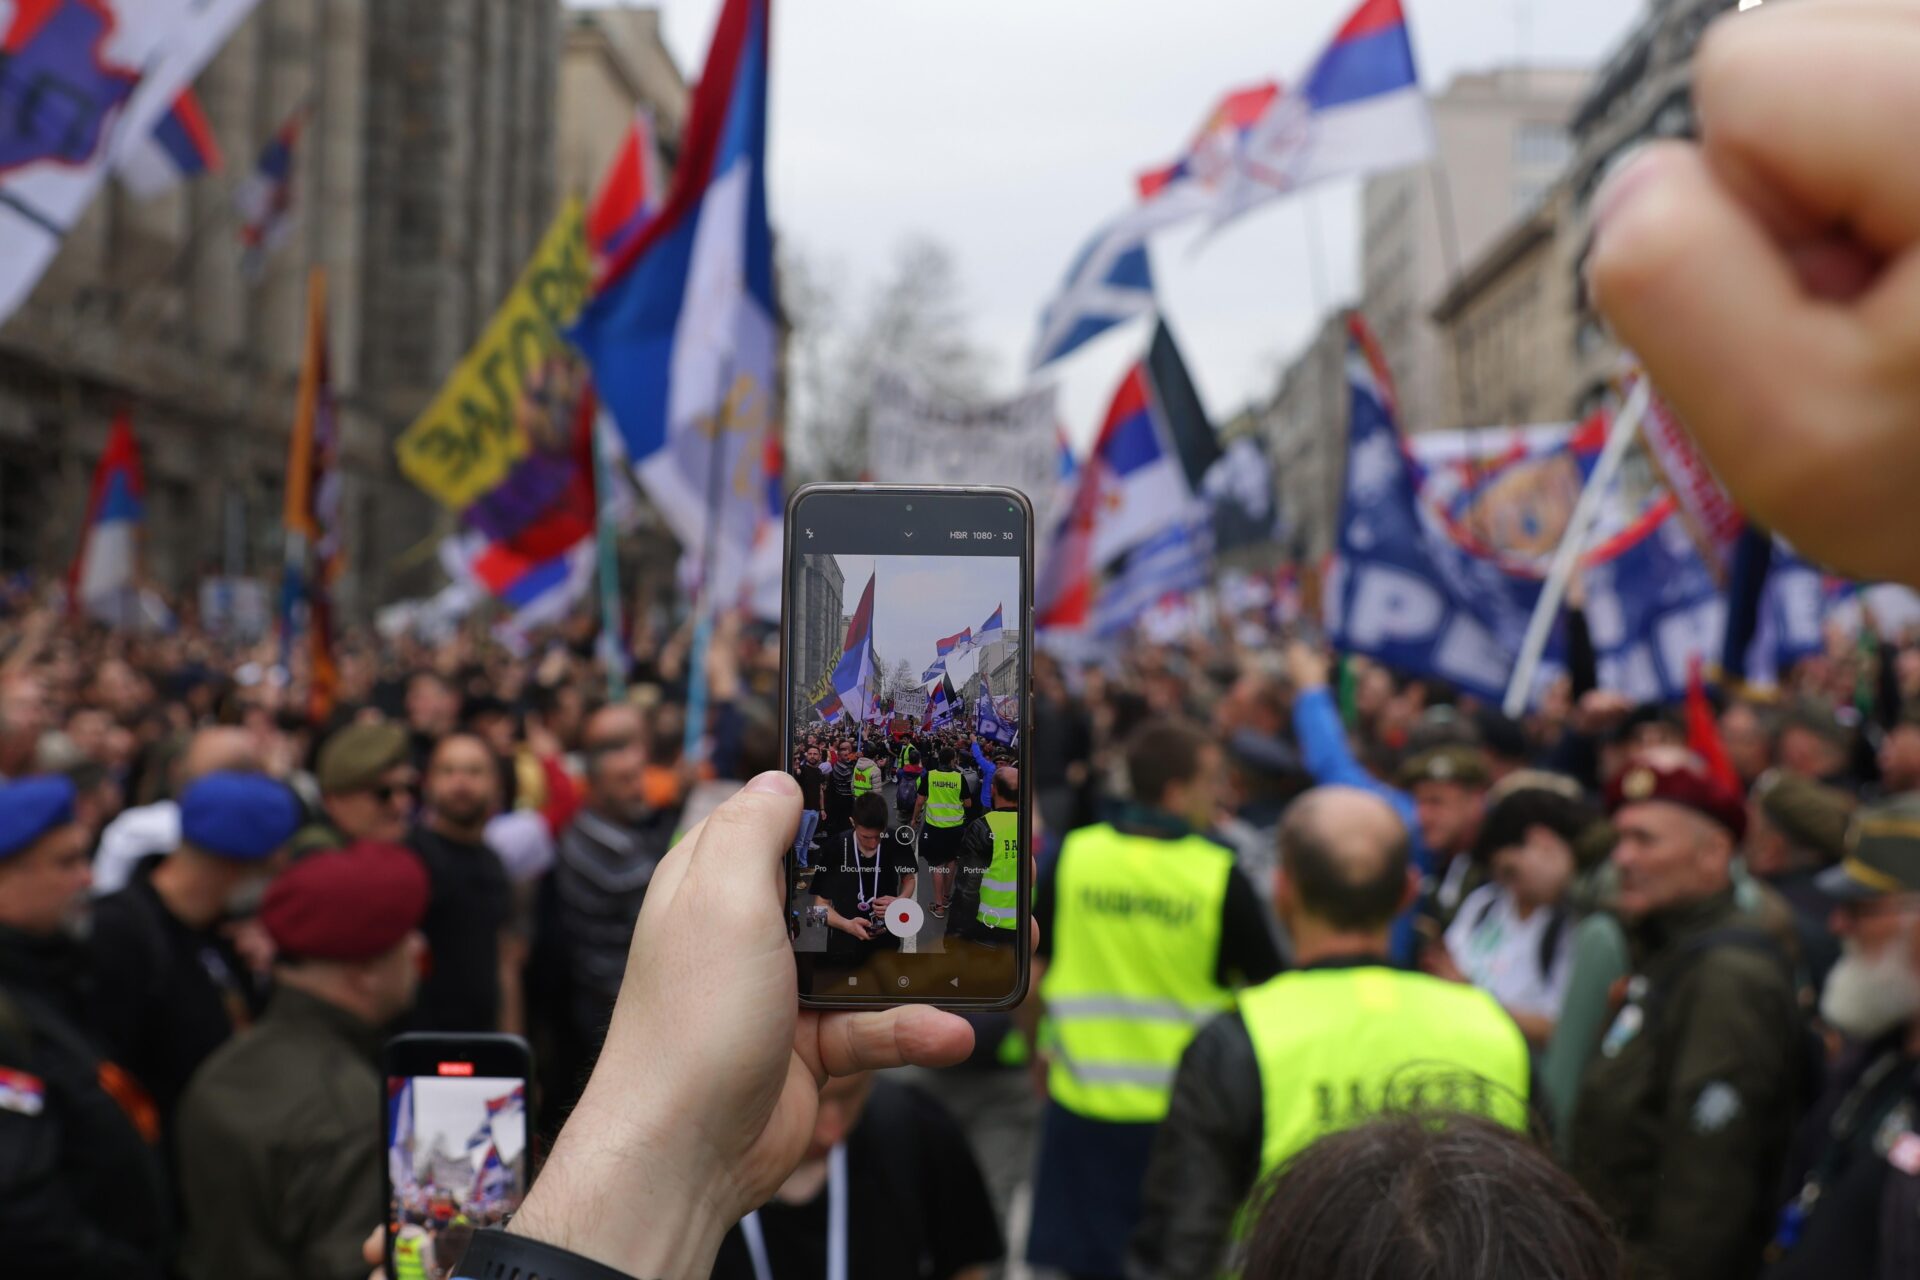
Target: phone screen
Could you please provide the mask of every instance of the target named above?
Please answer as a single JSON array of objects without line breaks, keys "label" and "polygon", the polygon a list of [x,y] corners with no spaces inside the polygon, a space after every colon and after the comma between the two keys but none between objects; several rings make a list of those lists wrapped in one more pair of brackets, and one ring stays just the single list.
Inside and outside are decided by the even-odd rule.
[{"label": "phone screen", "polygon": [[529,1133],[526,1077],[483,1073],[500,1069],[450,1047],[445,1057],[420,1052],[431,1044],[414,1045],[400,1075],[396,1055],[390,1054],[387,1081],[386,1156],[388,1255],[400,1275],[437,1275],[458,1262],[475,1230],[503,1224],[519,1206],[529,1182]]},{"label": "phone screen", "polygon": [[815,1003],[934,1003],[980,1007],[1015,1000],[1024,985],[1030,890],[1031,807],[1026,765],[1028,741],[1030,514],[1021,496],[1006,490],[936,490],[868,486],[803,490],[789,511],[785,636],[788,764],[800,779],[806,811],[790,858],[787,919],[805,996]]}]

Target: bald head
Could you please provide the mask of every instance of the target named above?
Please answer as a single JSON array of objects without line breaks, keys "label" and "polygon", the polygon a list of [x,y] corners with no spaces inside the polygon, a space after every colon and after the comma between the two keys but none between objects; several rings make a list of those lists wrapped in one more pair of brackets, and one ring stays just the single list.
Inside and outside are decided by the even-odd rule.
[{"label": "bald head", "polygon": [[200,729],[192,735],[179,766],[179,783],[183,785],[214,772],[251,772],[260,769],[254,735],[245,728],[223,726]]},{"label": "bald head", "polygon": [[1288,808],[1279,836],[1282,866],[1288,897],[1299,912],[1324,926],[1344,932],[1384,930],[1401,909],[1408,886],[1409,835],[1399,816],[1383,799],[1368,791],[1344,787],[1320,787],[1305,793]]},{"label": "bald head", "polygon": [[997,768],[993,776],[992,790],[995,807],[1009,809],[1017,807],[1019,796],[1020,776],[1017,768],[1013,766],[1003,765]]},{"label": "bald head", "polygon": [[644,715],[638,707],[628,703],[615,703],[600,708],[590,715],[583,726],[581,741],[583,750],[590,754],[601,753],[636,745],[642,745],[646,726]]}]

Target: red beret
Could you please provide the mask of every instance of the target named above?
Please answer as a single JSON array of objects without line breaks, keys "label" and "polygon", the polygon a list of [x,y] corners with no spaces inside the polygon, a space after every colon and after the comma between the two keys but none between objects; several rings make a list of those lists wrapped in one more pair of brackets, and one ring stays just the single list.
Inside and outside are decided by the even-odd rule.
[{"label": "red beret", "polygon": [[301,859],[273,880],[262,902],[259,919],[281,953],[294,957],[343,961],[371,960],[393,949],[420,923],[429,902],[429,879],[416,855],[399,846],[361,841],[343,849],[317,853]]},{"label": "red beret", "polygon": [[1654,801],[1664,801],[1692,809],[1724,827],[1736,841],[1743,838],[1746,826],[1745,799],[1738,791],[1716,782],[1698,765],[1690,761],[1663,762],[1657,763],[1633,763],[1609,783],[1606,793],[1606,805],[1609,815],[1630,804]]}]

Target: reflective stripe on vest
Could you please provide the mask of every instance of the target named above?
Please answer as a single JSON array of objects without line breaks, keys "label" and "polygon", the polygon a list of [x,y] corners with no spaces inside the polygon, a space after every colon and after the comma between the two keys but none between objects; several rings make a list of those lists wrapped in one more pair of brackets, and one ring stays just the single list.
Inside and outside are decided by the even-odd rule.
[{"label": "reflective stripe on vest", "polygon": [[856,797],[866,794],[872,790],[877,780],[877,768],[871,765],[864,767],[857,767],[854,772],[852,783],[852,792]]},{"label": "reflective stripe on vest", "polygon": [[1357,1123],[1387,1107],[1429,1106],[1473,1111],[1524,1130],[1529,1084],[1529,1051],[1523,1034],[1496,1001],[1478,989],[1421,974],[1371,967],[1307,970],[1285,974],[1240,994],[1240,1012],[1252,1042],[1261,1078],[1264,1129],[1260,1165],[1262,1178],[1319,1137]]},{"label": "reflective stripe on vest", "polygon": [[1232,1007],[1232,995],[1215,981],[1222,933],[1222,911],[1234,857],[1227,850],[1196,835],[1171,841],[1123,834],[1103,825],[1077,830],[1066,839],[1056,872],[1053,956],[1041,987],[1053,1033],[1048,1092],[1056,1103],[1085,1117],[1108,1122],[1156,1122],[1166,1116],[1173,1074],[1186,1047],[1205,1020]]},{"label": "reflective stripe on vest", "polygon": [[986,814],[984,818],[993,840],[993,859],[982,875],[977,918],[988,927],[1013,930],[1017,922],[1019,854],[1018,835],[1018,814],[1013,811],[994,810]]},{"label": "reflective stripe on vest", "polygon": [[928,784],[926,823],[930,827],[951,828],[960,826],[965,818],[961,799],[963,779],[958,772],[936,769],[927,774]]}]

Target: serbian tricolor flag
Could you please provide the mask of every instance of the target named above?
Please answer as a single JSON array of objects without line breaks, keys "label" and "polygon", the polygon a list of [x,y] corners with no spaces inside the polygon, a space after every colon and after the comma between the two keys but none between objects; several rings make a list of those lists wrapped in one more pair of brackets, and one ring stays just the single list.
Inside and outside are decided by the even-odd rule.
[{"label": "serbian tricolor flag", "polygon": [[123,185],[141,199],[154,198],[199,175],[220,171],[223,161],[214,134],[191,87],[181,92],[147,137],[128,149],[119,161],[117,173]]},{"label": "serbian tricolor flag", "polygon": [[1004,628],[1003,618],[1004,606],[996,606],[995,611],[987,620],[974,634],[974,644],[984,644],[991,638],[1003,632]]},{"label": "serbian tricolor flag", "polygon": [[1361,0],[1294,89],[1274,95],[1243,137],[1232,172],[1213,214],[1214,228],[1256,206],[1305,187],[1331,179],[1383,172],[1423,163],[1436,152],[1435,134],[1427,101],[1420,85],[1408,25],[1400,0]]},{"label": "serbian tricolor flag", "polygon": [[74,613],[85,611],[112,621],[126,615],[126,603],[135,586],[139,555],[139,536],[144,517],[144,489],[137,449],[127,411],[118,412],[94,474],[81,545],[69,577],[69,608]]},{"label": "serbian tricolor flag", "polygon": [[763,517],[765,440],[776,419],[777,307],[766,191],[766,151],[770,0],[727,0],[720,13],[703,73],[698,78],[670,191],[662,208],[606,262],[570,337],[590,364],[602,404],[616,423],[633,470],[697,571],[699,598],[705,608],[740,598]]},{"label": "serbian tricolor flag", "polygon": [[957,651],[964,652],[966,647],[970,645],[972,638],[971,627],[956,634],[936,641],[937,658],[946,658]]},{"label": "serbian tricolor flag", "polygon": [[264,269],[265,258],[285,242],[293,223],[295,149],[304,123],[305,113],[302,107],[287,118],[260,154],[253,169],[234,191],[234,205],[241,219],[240,238],[243,248],[243,270],[249,279],[258,279]]},{"label": "serbian tricolor flag", "polygon": [[843,653],[832,674],[832,686],[844,711],[856,722],[865,722],[878,702],[876,674],[872,643],[872,626],[877,574],[871,576],[850,621],[843,647]]},{"label": "serbian tricolor flag", "polygon": [[657,210],[665,188],[659,170],[651,111],[641,107],[620,142],[586,218],[586,235],[596,262],[605,263],[622,253]]}]

